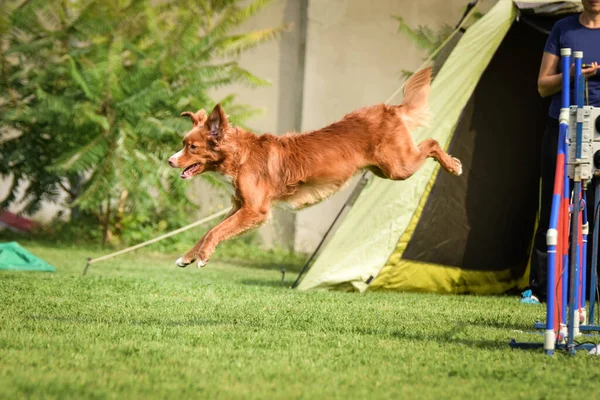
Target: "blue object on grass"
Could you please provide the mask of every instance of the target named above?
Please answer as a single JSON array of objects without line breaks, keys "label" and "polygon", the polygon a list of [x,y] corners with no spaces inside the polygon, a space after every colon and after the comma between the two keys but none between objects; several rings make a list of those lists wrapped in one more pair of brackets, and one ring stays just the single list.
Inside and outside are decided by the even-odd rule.
[{"label": "blue object on grass", "polygon": [[533,296],[532,291],[528,289],[521,293],[522,298],[520,299],[520,303],[529,304],[540,304],[539,299],[535,296]]}]

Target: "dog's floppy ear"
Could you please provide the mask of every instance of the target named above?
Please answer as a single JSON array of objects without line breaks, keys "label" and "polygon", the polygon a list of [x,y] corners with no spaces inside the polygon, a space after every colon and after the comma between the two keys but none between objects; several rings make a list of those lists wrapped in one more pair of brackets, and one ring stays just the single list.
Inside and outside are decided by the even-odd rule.
[{"label": "dog's floppy ear", "polygon": [[194,126],[200,126],[205,123],[205,122],[207,118],[206,112],[203,108],[195,113],[189,112],[185,112],[181,113],[181,116],[187,116],[191,118],[193,122]]},{"label": "dog's floppy ear", "polygon": [[206,125],[209,131],[211,136],[218,139],[222,138],[223,132],[229,128],[229,123],[227,117],[219,102],[214,108],[206,121]]}]

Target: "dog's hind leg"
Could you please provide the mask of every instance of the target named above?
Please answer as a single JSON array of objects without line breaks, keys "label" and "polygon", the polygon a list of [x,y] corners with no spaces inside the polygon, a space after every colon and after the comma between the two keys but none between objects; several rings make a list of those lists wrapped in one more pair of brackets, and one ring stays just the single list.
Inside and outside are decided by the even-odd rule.
[{"label": "dog's hind leg", "polygon": [[401,152],[402,156],[398,159],[397,155],[391,156],[389,151],[386,157],[381,157],[377,165],[385,177],[394,180],[403,180],[407,179],[415,173],[423,164],[426,159],[431,157],[438,161],[446,171],[455,175],[461,175],[462,171],[462,164],[458,159],[449,155],[441,148],[436,140],[432,139],[426,139],[417,146],[408,151]]},{"label": "dog's hind leg", "polygon": [[448,154],[442,149],[437,141],[433,139],[427,139],[419,144],[419,149],[427,154],[427,157],[431,157],[438,161],[443,168],[448,172],[457,176],[462,174],[462,165],[461,161],[457,158],[453,157]]}]

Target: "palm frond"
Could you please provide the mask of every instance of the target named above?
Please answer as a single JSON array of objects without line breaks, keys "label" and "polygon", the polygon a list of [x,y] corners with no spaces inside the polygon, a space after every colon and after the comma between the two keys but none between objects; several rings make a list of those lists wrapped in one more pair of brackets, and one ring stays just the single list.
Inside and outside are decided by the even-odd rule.
[{"label": "palm frond", "polygon": [[51,171],[62,172],[79,172],[88,170],[98,165],[101,161],[105,159],[108,152],[108,145],[106,137],[104,134],[100,133],[95,138],[85,145],[70,152],[64,154],[59,158],[50,166],[47,168]]},{"label": "palm frond", "polygon": [[109,157],[105,157],[102,161],[96,168],[85,184],[82,194],[73,202],[73,205],[78,206],[84,209],[94,209],[98,207],[99,203],[106,199],[111,197],[119,188],[114,185],[114,174],[113,159]]},{"label": "palm frond", "polygon": [[109,96],[111,99],[120,100],[122,99],[123,95],[120,85],[120,76],[123,71],[121,55],[123,50],[124,43],[120,37],[113,37],[110,44],[106,60],[105,81],[105,96]]},{"label": "palm frond", "polygon": [[251,87],[259,87],[270,86],[271,82],[267,80],[260,78],[246,70],[237,66],[231,69],[231,75],[234,81],[241,83],[247,84]]},{"label": "palm frond", "polygon": [[43,29],[47,33],[51,34],[59,31],[62,27],[60,15],[59,17],[57,10],[48,7],[37,10],[35,13],[39,27]]},{"label": "palm frond", "polygon": [[400,73],[403,80],[406,80],[410,78],[414,73],[414,71],[406,70],[407,69],[402,69]]},{"label": "palm frond", "polygon": [[431,41],[418,29],[413,29],[405,22],[404,18],[400,16],[396,16],[395,18],[398,22],[398,32],[407,35],[416,46],[422,49],[427,51],[431,46]]},{"label": "palm frond", "polygon": [[6,209],[14,203],[17,199],[17,193],[19,193],[20,186],[22,182],[26,181],[26,177],[19,175],[12,175],[12,181],[9,187],[5,198],[0,201],[0,209]]},{"label": "palm frond", "polygon": [[96,99],[94,95],[87,84],[82,76],[79,72],[75,61],[72,56],[66,55],[69,62],[71,75],[75,83],[77,83],[81,89],[82,89],[86,96],[90,100],[95,101]]},{"label": "palm frond", "polygon": [[272,1],[270,0],[253,0],[249,5],[241,9],[234,6],[226,8],[219,21],[207,32],[206,37],[210,39],[219,37],[226,34],[232,27],[240,24],[253,16]]},{"label": "palm frond", "polygon": [[225,56],[238,56],[241,52],[246,51],[266,42],[277,39],[285,32],[289,30],[289,25],[283,25],[278,27],[259,30],[257,31],[227,37],[215,43],[215,47]]}]

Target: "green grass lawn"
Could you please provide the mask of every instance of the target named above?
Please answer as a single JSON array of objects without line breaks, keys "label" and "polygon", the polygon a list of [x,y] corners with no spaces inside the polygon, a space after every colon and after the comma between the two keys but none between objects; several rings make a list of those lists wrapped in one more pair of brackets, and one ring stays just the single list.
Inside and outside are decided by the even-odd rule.
[{"label": "green grass lawn", "polygon": [[[145,250],[92,265],[87,276],[80,276],[85,257],[102,255],[100,251],[21,242],[25,248],[57,267],[57,273],[0,273],[0,399],[35,398],[245,398],[388,398],[397,399],[498,398],[543,399],[566,398],[600,398],[600,391],[594,387],[600,374],[599,360],[580,351],[574,358],[562,353],[549,358],[540,351],[511,350],[508,346],[510,338],[527,341],[543,341],[531,328],[535,319],[543,319],[544,306],[520,305],[516,297],[443,296],[426,294],[382,293],[299,292],[281,286],[280,264],[296,270],[300,261],[271,256],[249,256],[236,262],[215,260],[203,270],[174,268],[173,262],[179,254],[160,254]],[[289,285],[296,274],[288,273],[286,280]]]}]

